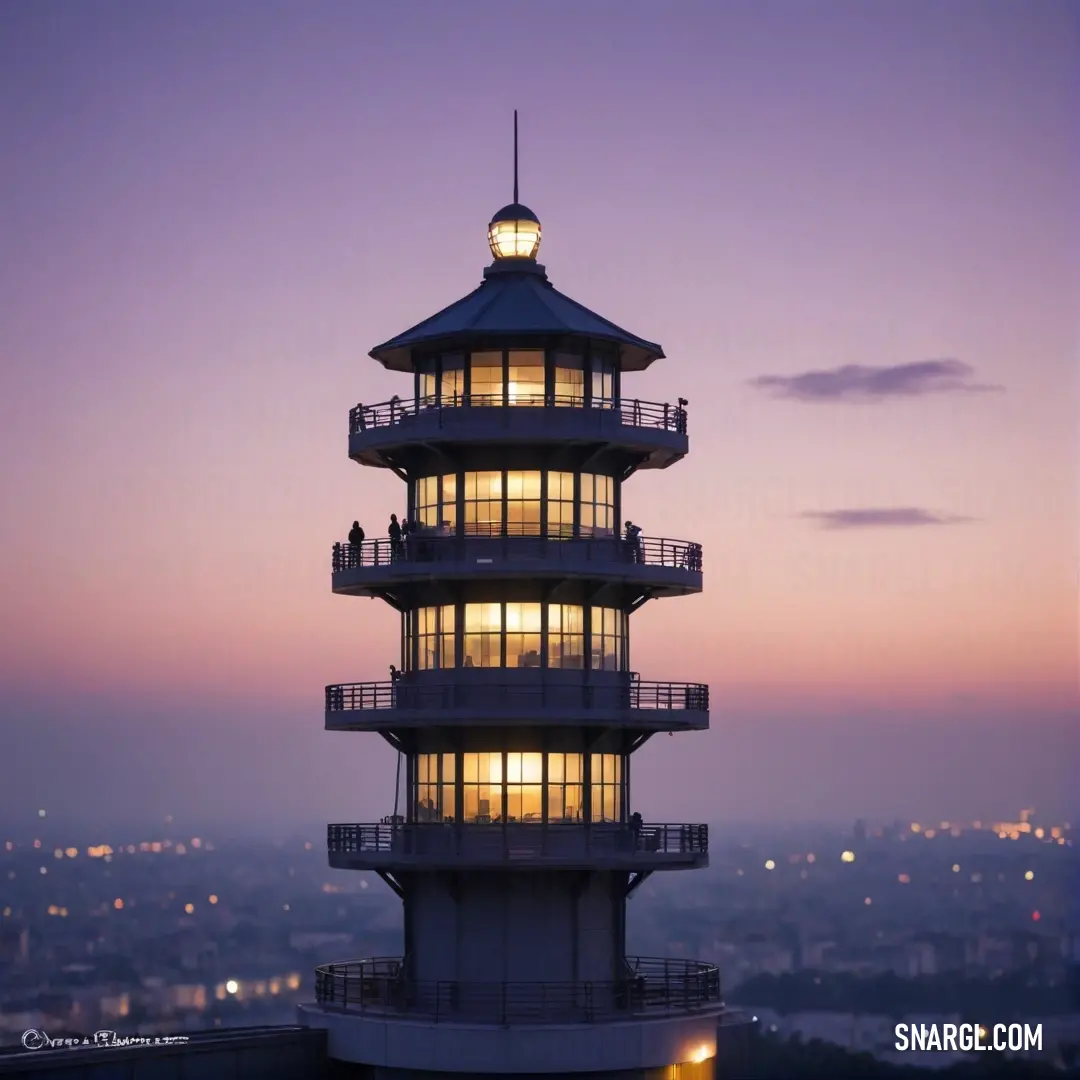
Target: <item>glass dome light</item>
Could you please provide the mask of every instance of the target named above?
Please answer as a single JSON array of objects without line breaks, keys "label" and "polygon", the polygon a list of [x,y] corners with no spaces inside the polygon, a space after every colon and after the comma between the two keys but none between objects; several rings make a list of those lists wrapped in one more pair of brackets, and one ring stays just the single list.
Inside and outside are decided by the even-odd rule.
[{"label": "glass dome light", "polygon": [[541,226],[536,215],[526,207],[516,202],[505,207],[495,214],[489,225],[488,236],[490,249],[495,260],[514,258],[535,259],[540,245],[541,235]]}]

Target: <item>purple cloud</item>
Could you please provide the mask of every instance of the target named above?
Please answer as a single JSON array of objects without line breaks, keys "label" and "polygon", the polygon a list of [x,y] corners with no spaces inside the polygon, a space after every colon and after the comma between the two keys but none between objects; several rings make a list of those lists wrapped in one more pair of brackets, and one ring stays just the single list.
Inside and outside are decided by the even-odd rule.
[{"label": "purple cloud", "polygon": [[882,367],[847,365],[830,370],[810,371],[791,376],[765,375],[750,380],[750,385],[769,392],[773,397],[806,401],[874,401],[892,397],[908,397],[936,393],[991,392],[1004,390],[1003,386],[977,383],[970,380],[974,370],[970,365],[954,359],[937,359]]},{"label": "purple cloud", "polygon": [[962,516],[938,514],[918,507],[898,507],[892,508],[841,509],[836,510],[805,512],[801,517],[817,521],[822,528],[831,530],[876,527],[907,527],[952,524],[973,520]]}]

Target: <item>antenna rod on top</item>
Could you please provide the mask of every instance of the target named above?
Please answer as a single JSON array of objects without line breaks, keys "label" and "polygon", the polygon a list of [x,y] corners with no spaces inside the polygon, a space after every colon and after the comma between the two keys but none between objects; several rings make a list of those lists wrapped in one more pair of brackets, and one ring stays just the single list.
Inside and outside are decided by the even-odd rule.
[{"label": "antenna rod on top", "polygon": [[519,195],[518,194],[518,113],[516,109],[514,111],[514,185],[513,200],[515,204],[518,202]]}]

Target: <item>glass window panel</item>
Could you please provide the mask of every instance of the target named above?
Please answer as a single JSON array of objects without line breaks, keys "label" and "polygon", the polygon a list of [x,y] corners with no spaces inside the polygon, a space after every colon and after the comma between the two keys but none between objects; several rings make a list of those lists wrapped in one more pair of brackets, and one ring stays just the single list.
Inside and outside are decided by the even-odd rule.
[{"label": "glass window panel", "polygon": [[498,535],[502,533],[503,514],[502,492],[503,488],[502,473],[497,471],[469,472],[464,474],[464,517],[466,534],[475,535]]},{"label": "glass window panel", "polygon": [[590,761],[591,778],[590,808],[593,821],[618,821],[622,819],[622,769],[620,756],[611,754],[593,754]]},{"label": "glass window panel", "polygon": [[531,752],[522,754],[522,782],[526,784],[539,784],[542,780],[542,754]]},{"label": "glass window panel", "polygon": [[556,405],[579,407],[583,404],[585,384],[582,357],[569,354],[557,354],[555,358],[554,385]]},{"label": "glass window panel", "polygon": [[591,361],[591,394],[593,407],[614,407],[614,364],[612,360],[594,354]]},{"label": "glass window panel", "polygon": [[572,537],[574,527],[574,474],[570,472],[552,472],[547,473],[547,510],[548,514],[547,535],[555,537]]},{"label": "glass window panel", "polygon": [[441,390],[441,405],[453,407],[461,404],[464,393],[464,357],[460,355],[450,355],[442,357]]},{"label": "glass window panel", "polygon": [[506,654],[508,667],[540,667],[541,631],[541,605],[537,603],[506,603]]},{"label": "glass window panel", "polygon": [[430,406],[435,404],[437,381],[435,373],[422,373],[419,377],[419,388],[420,402],[421,406]]},{"label": "glass window panel", "polygon": [[438,608],[432,607],[417,609],[408,622],[415,629],[411,633],[407,631],[407,656],[411,657],[413,636],[417,644],[417,669],[424,670],[454,666],[454,606],[447,605]]},{"label": "glass window panel", "polygon": [[496,667],[501,665],[501,604],[465,604],[464,667]]},{"label": "glass window panel", "polygon": [[508,360],[508,400],[510,405],[525,406],[543,406],[545,398],[545,370],[543,350],[510,350]]},{"label": "glass window panel", "polygon": [[584,608],[579,605],[548,605],[548,667],[553,668],[563,668],[580,669],[584,667]]},{"label": "glass window panel", "polygon": [[470,359],[471,401],[472,405],[503,405],[503,360],[501,352],[480,352],[471,354]]},{"label": "glass window panel", "polygon": [[456,756],[452,753],[446,753],[442,755],[442,771],[441,780],[445,783],[452,783],[455,779]]},{"label": "glass window panel", "polygon": [[413,519],[423,528],[437,528],[441,526],[451,530],[456,522],[456,474],[446,474],[442,476],[423,477],[416,480]]},{"label": "glass window panel", "polygon": [[614,482],[612,477],[598,474],[581,474],[581,526],[583,535],[614,535],[615,530],[614,511]]},{"label": "glass window panel", "polygon": [[549,783],[561,783],[564,779],[565,774],[564,769],[564,755],[560,753],[553,753],[548,755],[548,777]]},{"label": "glass window panel", "polygon": [[506,478],[507,502],[507,534],[512,535],[539,535],[541,520],[541,496],[542,474],[539,470],[525,472],[509,471]]}]

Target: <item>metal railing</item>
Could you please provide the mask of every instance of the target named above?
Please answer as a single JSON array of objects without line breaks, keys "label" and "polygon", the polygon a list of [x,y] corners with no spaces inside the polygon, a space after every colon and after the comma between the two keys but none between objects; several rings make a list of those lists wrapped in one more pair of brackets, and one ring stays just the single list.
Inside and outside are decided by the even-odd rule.
[{"label": "metal railing", "polygon": [[708,851],[708,826],[704,824],[643,824],[637,828],[628,823],[533,822],[515,821],[488,823],[443,821],[435,822],[391,822],[327,825],[328,853],[416,856],[506,860],[544,858],[568,858],[649,855],[705,855]]},{"label": "metal railing", "polygon": [[396,681],[368,682],[329,685],[325,689],[325,711],[331,713],[366,710],[409,709],[448,709],[475,706],[512,708],[526,706],[620,710],[709,711],[709,689],[707,684],[632,681],[627,684],[606,686],[583,684],[539,683],[489,683],[485,681],[454,683],[430,682],[408,682],[407,677]]},{"label": "metal railing", "polygon": [[509,561],[531,562],[542,561],[562,564],[601,563],[639,564],[701,572],[703,556],[701,544],[664,538],[640,537],[633,540],[613,536],[571,538],[528,535],[488,535],[479,531],[460,536],[445,536],[434,530],[423,530],[409,535],[397,544],[386,538],[364,540],[359,545],[346,542],[334,543],[332,550],[332,571],[385,567],[398,563],[421,564],[460,561],[472,557],[486,557]]},{"label": "metal railing", "polygon": [[403,1013],[431,1020],[490,1023],[574,1023],[611,1021],[630,1014],[650,1012],[690,1012],[722,1003],[719,972],[716,966],[695,960],[626,957],[624,977],[610,981],[489,982],[419,981],[407,978],[405,958],[378,958],[323,965],[316,969],[315,998],[320,1005],[347,1010]]},{"label": "metal railing", "polygon": [[433,397],[401,399],[396,397],[373,405],[359,404],[349,411],[349,434],[407,424],[422,415],[436,415],[441,426],[442,414],[450,412],[460,415],[462,409],[576,409],[617,414],[620,424],[631,427],[659,429],[687,435],[687,411],[685,405],[649,402],[636,399],[592,399],[588,402],[581,396],[549,394],[514,397],[507,404],[501,395],[472,394],[439,400]]}]

